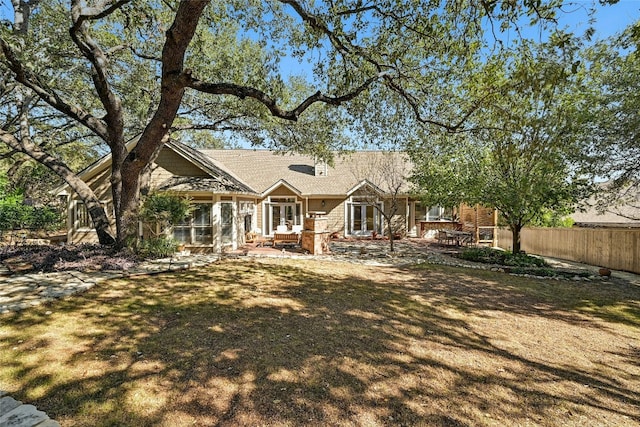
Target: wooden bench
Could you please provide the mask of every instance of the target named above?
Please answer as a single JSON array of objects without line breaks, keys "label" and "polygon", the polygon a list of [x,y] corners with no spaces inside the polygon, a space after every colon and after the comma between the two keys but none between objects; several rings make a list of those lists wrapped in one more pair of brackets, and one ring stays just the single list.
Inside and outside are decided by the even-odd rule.
[{"label": "wooden bench", "polygon": [[292,233],[275,233],[273,239],[273,245],[274,247],[279,244],[282,245],[289,244],[298,245],[300,242],[300,234]]}]

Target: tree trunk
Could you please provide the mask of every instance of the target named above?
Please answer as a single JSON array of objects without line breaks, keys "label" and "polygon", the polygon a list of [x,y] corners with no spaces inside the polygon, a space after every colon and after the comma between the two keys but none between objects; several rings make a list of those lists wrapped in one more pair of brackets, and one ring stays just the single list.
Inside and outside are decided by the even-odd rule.
[{"label": "tree trunk", "polygon": [[516,225],[511,225],[510,228],[512,232],[512,252],[513,254],[517,254],[521,252],[521,234],[522,226],[518,224],[514,224]]},{"label": "tree trunk", "polygon": [[120,172],[122,179],[122,185],[118,187],[114,187],[114,191],[120,190],[119,198],[120,204],[117,212],[117,216],[119,223],[117,230],[117,243],[118,247],[131,246],[137,242],[138,236],[138,223],[139,221],[138,214],[140,198],[140,191],[141,173],[134,170],[127,170],[124,168]]},{"label": "tree trunk", "polygon": [[396,198],[397,194],[394,194],[394,198],[392,199],[389,214],[386,219],[388,224],[389,235],[390,247],[390,252],[393,253],[395,252],[394,240],[395,234],[395,229],[393,225],[393,219],[396,214],[398,210],[398,204]]},{"label": "tree trunk", "polygon": [[169,137],[169,130],[180,106],[190,74],[184,70],[184,59],[186,50],[195,32],[196,27],[203,10],[210,1],[181,1],[173,23],[167,32],[162,54],[162,73],[160,102],[156,111],[140,137],[135,147],[127,154],[124,144],[110,144],[112,151],[112,191],[115,205],[117,230],[117,247],[123,247],[137,240],[137,230],[140,193],[143,177]]},{"label": "tree trunk", "polygon": [[[85,185],[90,192],[85,193],[86,189],[79,186],[74,187],[69,181],[66,182],[73,188],[85,205],[93,223],[100,245],[113,245],[115,240],[111,233],[110,226],[110,222],[101,203],[95,196],[92,190]],[[73,180],[78,180],[84,184],[85,183],[74,175]]]}]

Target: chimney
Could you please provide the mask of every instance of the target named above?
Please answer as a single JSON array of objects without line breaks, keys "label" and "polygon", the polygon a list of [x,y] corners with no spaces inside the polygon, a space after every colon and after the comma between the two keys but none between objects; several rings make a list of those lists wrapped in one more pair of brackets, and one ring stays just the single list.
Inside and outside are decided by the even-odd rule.
[{"label": "chimney", "polygon": [[315,162],[314,168],[315,174],[315,176],[327,176],[328,174],[328,167],[327,162],[322,159],[316,157]]}]

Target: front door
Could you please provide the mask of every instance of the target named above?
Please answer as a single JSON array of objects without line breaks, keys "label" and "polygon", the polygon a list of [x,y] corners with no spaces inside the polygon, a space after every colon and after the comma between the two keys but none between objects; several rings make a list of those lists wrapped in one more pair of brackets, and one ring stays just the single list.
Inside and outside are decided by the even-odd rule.
[{"label": "front door", "polygon": [[265,229],[264,231],[265,235],[271,235],[277,231],[278,227],[286,228],[287,231],[291,231],[293,226],[301,225],[301,204],[297,202],[287,202],[285,203],[272,201],[271,203],[267,204],[268,208],[267,213],[269,218],[266,218]]},{"label": "front door", "polygon": [[349,234],[354,235],[371,235],[373,231],[380,232],[380,223],[379,214],[373,205],[361,203],[354,203],[351,205],[350,216],[350,227]]}]

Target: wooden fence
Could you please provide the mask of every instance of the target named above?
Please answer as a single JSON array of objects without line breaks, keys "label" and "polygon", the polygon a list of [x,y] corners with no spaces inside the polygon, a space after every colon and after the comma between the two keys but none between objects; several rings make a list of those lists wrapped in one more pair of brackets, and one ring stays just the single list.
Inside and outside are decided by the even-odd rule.
[{"label": "wooden fence", "polygon": [[[640,274],[640,229],[616,228],[526,228],[522,230],[521,241],[521,248],[528,253],[568,260]],[[501,227],[498,232],[498,247],[511,250],[512,245],[512,236],[510,230]]]}]

